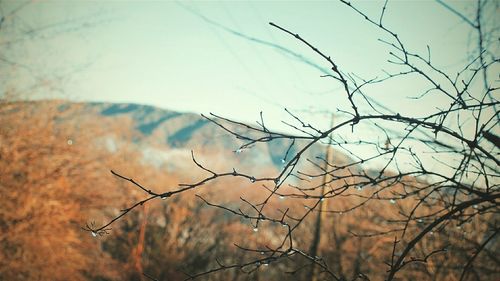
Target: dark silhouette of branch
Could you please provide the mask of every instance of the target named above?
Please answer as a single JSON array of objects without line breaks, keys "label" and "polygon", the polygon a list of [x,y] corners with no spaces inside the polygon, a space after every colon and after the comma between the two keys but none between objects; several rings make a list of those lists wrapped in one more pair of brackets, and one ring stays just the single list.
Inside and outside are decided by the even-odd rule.
[{"label": "dark silhouette of branch", "polygon": [[[293,266],[283,266],[289,274],[311,273],[306,278],[318,280],[320,276],[334,280],[359,279],[403,279],[426,274],[447,278],[461,274],[462,279],[471,271],[474,260],[485,259],[483,272],[498,272],[498,262],[487,254],[479,255],[498,234],[497,225],[500,195],[498,181],[499,151],[497,97],[498,89],[486,73],[498,66],[499,58],[485,55],[490,53],[483,37],[485,31],[481,17],[484,13],[484,2],[478,1],[476,8],[476,24],[444,1],[437,2],[465,21],[479,36],[476,53],[458,73],[449,73],[433,62],[435,56],[428,45],[424,54],[413,51],[384,21],[390,1],[385,1],[376,20],[348,1],[338,0],[368,24],[390,37],[379,41],[388,48],[389,63],[399,69],[394,72],[386,72],[384,77],[365,79],[355,74],[303,36],[275,23],[268,23],[277,30],[292,37],[322,59],[329,69],[314,66],[326,80],[340,85],[349,108],[337,109],[338,121],[326,128],[321,128],[304,120],[296,111],[285,109],[292,121],[283,121],[293,132],[276,131],[269,127],[261,111],[257,124],[251,125],[211,113],[201,116],[242,143],[233,153],[251,153],[254,147],[264,144],[283,143],[282,164],[272,176],[259,177],[255,174],[239,172],[236,167],[220,172],[191,155],[192,162],[205,177],[190,183],[182,183],[158,193],[132,179],[112,171],[113,175],[131,183],[148,197],[133,204],[102,226],[88,225],[84,228],[95,236],[107,234],[111,225],[137,207],[157,198],[171,200],[183,193],[196,191],[200,203],[251,225],[256,236],[268,232],[273,234],[272,242],[251,245],[235,244],[238,250],[249,256],[230,260],[216,258],[214,266],[206,268],[195,274],[187,273],[187,281],[218,272],[235,270],[244,274],[253,274],[266,265],[290,262]],[[445,98],[448,103],[442,108],[434,108],[425,116],[411,116],[388,108],[367,95],[370,86],[398,79],[421,79],[428,86],[410,99],[421,100],[432,94]],[[232,178],[242,179],[257,190],[255,197],[240,196],[230,205],[198,193],[204,188]],[[244,39],[288,52],[284,47],[246,35],[221,25],[194,11],[189,10],[208,23]],[[354,132],[355,127],[361,130],[370,129],[370,133],[354,138],[344,135],[346,131]],[[339,248],[328,252],[320,249],[325,238]],[[488,237],[480,244],[472,239],[462,239],[467,235],[478,237],[487,233]],[[340,256],[346,254],[354,266],[346,270]],[[346,251],[342,248],[354,243],[359,243],[359,249]],[[451,252],[460,253],[453,262],[445,257]],[[462,259],[470,249],[475,253],[466,261]],[[437,270],[429,270],[437,262],[444,264]],[[316,148],[327,153],[310,156]],[[302,55],[292,54],[310,64]],[[330,152],[340,156],[330,159]],[[387,270],[380,273],[380,264]],[[361,153],[362,148],[371,153]],[[257,253],[264,256],[255,259]]]}]

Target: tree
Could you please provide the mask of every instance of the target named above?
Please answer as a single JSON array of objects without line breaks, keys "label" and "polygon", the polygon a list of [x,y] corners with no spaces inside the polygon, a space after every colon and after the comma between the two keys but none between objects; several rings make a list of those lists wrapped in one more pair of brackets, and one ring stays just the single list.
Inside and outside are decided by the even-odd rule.
[{"label": "tree", "polygon": [[100,244],[82,233],[79,223],[97,208],[102,212],[108,199],[119,202],[123,199],[115,195],[111,198],[91,184],[101,179],[101,184],[112,185],[95,171],[104,169],[106,161],[116,161],[103,149],[90,147],[91,142],[109,132],[91,126],[92,120],[74,120],[72,115],[82,110],[82,105],[69,106],[62,101],[46,102],[32,102],[25,99],[35,99],[39,93],[50,94],[57,91],[71,73],[81,67],[73,65],[67,69],[58,64],[50,64],[45,61],[51,58],[51,49],[47,47],[47,57],[32,56],[30,52],[37,43],[48,43],[52,38],[86,28],[95,23],[88,19],[55,20],[50,24],[40,27],[24,16],[24,11],[38,4],[33,1],[0,1],[0,196],[0,280],[78,280],[120,278],[123,273],[113,269],[119,263],[109,258],[110,254],[99,250]]},{"label": "tree", "polygon": [[[88,211],[92,203],[98,208],[105,206],[103,196],[88,180],[95,180],[99,178],[94,171],[98,169],[104,169],[102,158],[111,160],[110,156],[100,152],[90,150],[89,139],[100,135],[97,131],[87,130],[88,134],[77,132],[69,128],[71,123],[64,125],[58,123],[56,118],[67,118],[75,111],[69,110],[61,112],[61,104],[0,101],[0,173],[1,177],[0,220],[1,233],[0,238],[0,276],[6,280],[36,279],[43,280],[85,280],[91,276],[98,276],[90,269],[113,265],[107,254],[96,251],[98,245],[88,237],[83,235],[77,223],[91,213],[81,213],[82,208]],[[100,270],[103,276],[118,276],[116,272]],[[36,112],[44,112],[41,117]],[[113,199],[119,202],[119,197]]]},{"label": "tree", "polygon": [[[288,148],[283,156],[283,168],[273,176],[247,174],[236,169],[220,172],[210,168],[210,163],[202,163],[192,154],[193,163],[207,176],[199,180],[156,192],[120,174],[116,175],[133,183],[148,196],[125,210],[108,223],[98,227],[86,227],[93,234],[104,234],[110,225],[136,208],[157,199],[173,200],[181,194],[198,190],[210,183],[236,177],[266,190],[264,198],[242,198],[237,206],[224,204],[220,198],[207,199],[199,197],[203,202],[252,224],[253,232],[264,238],[269,232],[280,239],[236,246],[249,255],[242,259],[217,260],[213,268],[199,273],[187,273],[188,280],[224,271],[236,270],[252,274],[262,270],[290,272],[300,278],[316,278],[337,280],[400,279],[430,278],[435,280],[452,279],[469,280],[483,278],[494,280],[499,278],[499,261],[496,257],[499,207],[498,160],[498,92],[498,29],[495,21],[492,28],[486,28],[486,11],[499,9],[494,1],[477,1],[473,20],[441,1],[442,5],[469,25],[475,46],[467,61],[458,73],[449,73],[433,62],[430,47],[425,55],[411,50],[400,36],[384,23],[388,0],[376,17],[370,16],[349,2],[339,0],[367,23],[383,32],[387,38],[381,40],[389,50],[389,60],[395,68],[379,78],[363,79],[351,72],[302,36],[274,23],[269,24],[304,45],[321,58],[330,69],[322,76],[341,86],[349,108],[337,110],[341,116],[330,128],[322,129],[308,123],[295,113],[287,111],[296,122],[289,125],[296,133],[285,133],[266,127],[263,116],[257,125],[249,125],[213,114],[205,118],[243,142],[236,153],[250,153],[253,146],[277,141],[288,143]],[[449,102],[446,108],[437,108],[424,116],[409,116],[390,110],[369,96],[372,86],[400,79],[421,79],[427,86],[416,99],[424,99],[430,95],[441,96]],[[314,159],[304,159],[305,152],[322,142],[333,155],[333,160],[324,155]],[[346,128],[352,131],[371,128],[375,135],[355,139],[345,136]],[[321,224],[314,221],[324,221],[325,226],[319,235],[311,235]],[[349,158],[340,164],[335,158],[340,152]],[[363,146],[372,153],[359,153]],[[312,268],[308,277],[304,271]]]}]

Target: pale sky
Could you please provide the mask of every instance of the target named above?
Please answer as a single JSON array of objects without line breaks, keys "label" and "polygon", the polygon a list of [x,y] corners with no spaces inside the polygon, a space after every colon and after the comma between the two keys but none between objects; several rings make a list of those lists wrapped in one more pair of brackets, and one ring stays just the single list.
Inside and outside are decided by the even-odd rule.
[{"label": "pale sky", "polygon": [[[143,103],[173,110],[195,112],[212,112],[242,120],[255,121],[261,110],[271,118],[283,116],[283,107],[296,110],[310,109],[319,110],[333,110],[346,104],[338,83],[329,78],[320,78],[320,71],[275,48],[248,40],[227,31],[222,26],[250,37],[284,47],[327,69],[329,65],[298,41],[267,24],[271,21],[301,35],[333,58],[345,72],[352,72],[368,79],[383,75],[382,69],[390,70],[395,68],[388,64],[388,48],[376,39],[390,39],[344,5],[335,1],[213,2],[130,1],[34,1],[19,13],[21,19],[32,27],[39,27],[58,22],[76,20],[89,26],[34,41],[27,45],[31,56],[20,56],[21,60],[44,67],[64,69],[83,67],[66,79],[63,91],[49,95],[77,100]],[[467,49],[468,27],[457,17],[433,1],[389,1],[384,21],[415,51],[426,54],[426,44],[430,45],[434,62],[448,70],[461,65]],[[392,107],[415,111],[407,97],[415,94],[419,86],[388,83],[387,87],[367,93],[378,101]],[[383,1],[355,2],[361,9],[378,18]],[[220,25],[212,24],[197,15],[193,11]],[[455,3],[457,8],[465,11],[463,3]],[[15,7],[20,1],[6,2]]]},{"label": "pale sky", "polygon": [[[291,120],[282,108],[291,109],[309,122],[323,126],[329,124],[328,114],[306,114],[304,110],[323,111],[350,108],[339,84],[330,78],[321,78],[322,72],[287,52],[272,46],[278,45],[327,70],[330,65],[299,41],[269,25],[270,21],[297,33],[331,57],[345,73],[354,73],[366,79],[384,76],[384,71],[402,70],[388,63],[390,49],[377,39],[392,40],[348,7],[337,1],[237,1],[217,2],[128,1],[31,1],[18,12],[11,29],[4,27],[0,43],[19,37],[21,42],[8,45],[1,52],[27,69],[0,68],[7,85],[28,85],[35,75],[43,77],[54,87],[32,94],[31,98],[60,98],[81,101],[126,102],[146,104],[177,111],[201,113],[211,112],[227,117],[248,122],[259,121],[259,112],[263,111],[268,123],[283,129],[280,120]],[[454,74],[464,66],[465,59],[470,53],[471,30],[461,19],[434,1],[389,1],[384,19],[386,26],[397,33],[410,51],[426,56],[429,44],[433,63],[444,70]],[[432,94],[418,102],[407,98],[421,93],[429,85],[421,80],[404,78],[366,88],[365,93],[375,100],[402,114],[421,116],[438,106],[448,104],[450,100]],[[384,1],[352,1],[360,9],[378,20]],[[473,12],[467,1],[445,1],[467,16]],[[20,1],[4,1],[1,6],[3,15],[19,6]],[[23,33],[40,27],[44,29],[28,40],[22,40]]]}]

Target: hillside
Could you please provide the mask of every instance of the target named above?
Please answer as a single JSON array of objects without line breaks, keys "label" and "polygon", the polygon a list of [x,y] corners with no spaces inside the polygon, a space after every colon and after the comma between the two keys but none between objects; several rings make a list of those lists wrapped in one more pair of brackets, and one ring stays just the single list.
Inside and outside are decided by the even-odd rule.
[{"label": "hillside", "polygon": [[[235,167],[252,170],[251,172],[270,169],[280,170],[283,164],[282,160],[291,141],[279,139],[270,142],[258,144],[239,153],[233,153],[244,143],[213,123],[197,114],[175,112],[144,105],[132,104],[89,103],[78,104],[63,102],[58,102],[60,110],[74,110],[73,106],[78,108],[73,115],[74,122],[80,119],[92,119],[96,125],[101,124],[115,123],[122,119],[129,119],[130,121],[127,126],[120,125],[122,132],[133,135],[133,142],[142,152],[143,160],[157,167],[163,167],[173,171],[177,169],[185,168],[192,161],[190,151],[194,151],[197,157],[210,156],[207,164],[213,167],[230,168]],[[325,149],[322,145],[314,145],[303,157],[314,160],[320,157],[324,157]],[[124,137],[116,134],[108,136],[106,144],[111,150],[117,146],[116,142]],[[337,163],[343,163],[347,162],[347,157],[340,153],[335,153]],[[288,158],[304,144],[299,142],[290,149]],[[241,131],[241,129],[233,125],[228,125],[229,129]]]}]

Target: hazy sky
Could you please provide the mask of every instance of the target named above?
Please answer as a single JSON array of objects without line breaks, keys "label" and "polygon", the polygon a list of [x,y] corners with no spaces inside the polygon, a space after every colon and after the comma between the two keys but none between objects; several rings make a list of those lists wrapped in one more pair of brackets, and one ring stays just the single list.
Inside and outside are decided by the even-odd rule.
[{"label": "hazy sky", "polygon": [[[0,96],[15,90],[30,98],[59,98],[80,101],[129,102],[151,105],[176,111],[202,113],[212,112],[231,119],[253,123],[259,119],[259,112],[263,111],[267,127],[291,131],[282,121],[297,124],[283,109],[288,108],[306,122],[324,130],[330,123],[330,114],[323,112],[351,111],[351,107],[338,82],[331,78],[321,76],[329,71],[329,64],[300,41],[267,24],[273,22],[300,35],[333,59],[344,74],[369,79],[385,77],[385,71],[396,73],[408,70],[389,63],[391,48],[378,39],[394,42],[393,38],[370,24],[351,9],[338,1],[195,2],[149,1],[40,1],[0,1],[0,12],[6,18],[0,29],[0,76]],[[397,33],[408,51],[427,57],[427,45],[430,50],[432,63],[452,76],[464,68],[476,50],[476,36],[465,22],[436,1],[389,1],[384,18],[385,26]],[[451,99],[434,91],[419,100],[411,99],[432,86],[416,74],[365,87],[364,94],[373,100],[403,115],[419,117],[449,106]],[[383,145],[387,138],[375,125],[367,123],[358,125],[354,131],[348,125],[335,132],[333,139],[362,140]],[[377,21],[385,1],[353,1],[355,6]],[[443,166],[422,143],[411,143],[412,148],[422,154],[430,169]],[[469,1],[444,1],[473,20],[475,6]],[[458,120],[463,130],[472,132],[474,122],[469,118],[447,117],[447,125],[457,127]],[[348,147],[363,158],[377,152],[372,145]],[[498,24],[498,10],[485,11],[485,23]],[[362,112],[370,109],[361,96],[353,97]],[[404,132],[404,125],[384,124],[398,132]],[[479,95],[480,79],[476,79],[474,93]],[[337,114],[335,119],[338,124],[347,115]],[[431,77],[443,85],[450,85],[439,77]]]},{"label": "hazy sky", "polygon": [[[284,107],[295,110],[333,110],[346,107],[347,103],[338,83],[331,79],[319,77],[324,73],[287,52],[271,46],[275,43],[326,69],[329,65],[297,40],[269,25],[271,21],[298,33],[334,59],[344,72],[354,73],[368,79],[383,75],[382,70],[397,69],[387,63],[389,48],[376,39],[390,39],[387,35],[374,28],[346,6],[336,1],[208,2],[134,1],[34,1],[19,12],[18,25],[25,29],[49,26],[59,22],[70,22],[46,29],[43,37],[31,40],[22,47],[28,50],[16,58],[28,64],[66,74],[58,92],[50,92],[49,96],[82,100],[142,103],[179,111],[212,112],[241,120],[256,121],[260,111],[276,122],[285,117]],[[431,47],[433,61],[448,70],[457,69],[462,66],[467,51],[469,31],[461,20],[434,1],[391,1],[387,8],[384,22],[401,36],[413,51],[426,54],[426,44]],[[405,98],[417,94],[422,88],[420,81],[408,79],[366,89],[368,95],[398,111],[422,114],[426,109],[425,103],[436,105],[446,101],[439,97],[431,97],[424,101],[424,106],[415,106],[415,101]],[[364,11],[378,18],[384,1],[354,2]],[[467,13],[466,2],[453,2],[454,7]],[[303,116],[314,121],[325,120],[325,115]],[[17,6],[19,1],[7,2],[7,10]]]}]

